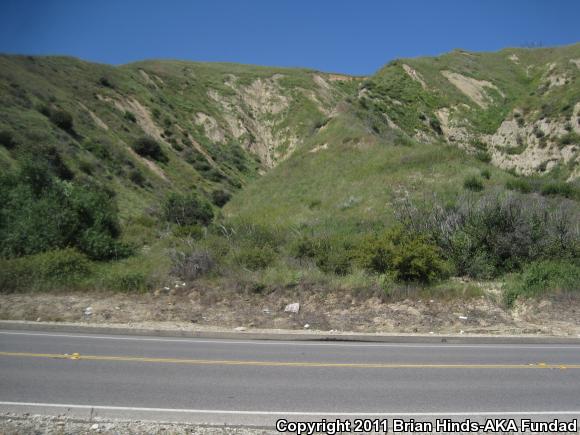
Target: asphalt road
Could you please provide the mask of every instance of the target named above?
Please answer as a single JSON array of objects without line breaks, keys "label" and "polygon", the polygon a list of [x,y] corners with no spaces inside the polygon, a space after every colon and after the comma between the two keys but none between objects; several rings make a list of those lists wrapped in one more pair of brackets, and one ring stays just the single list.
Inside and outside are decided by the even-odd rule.
[{"label": "asphalt road", "polygon": [[542,419],[557,418],[567,420],[580,417],[580,345],[502,345],[347,343],[213,340],[8,331],[0,331],[0,411],[11,411],[162,420],[178,420],[214,424],[243,424],[269,426],[278,418],[293,420],[318,420],[325,418],[392,417],[396,415],[419,420],[440,417],[484,419],[493,416]]}]

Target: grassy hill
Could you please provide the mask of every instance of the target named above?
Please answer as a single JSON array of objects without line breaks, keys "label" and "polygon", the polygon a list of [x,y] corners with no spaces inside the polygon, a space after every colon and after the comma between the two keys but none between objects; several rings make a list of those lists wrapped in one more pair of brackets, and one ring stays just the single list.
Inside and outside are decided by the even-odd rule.
[{"label": "grassy hill", "polygon": [[423,141],[445,140],[489,160],[497,166],[529,175],[557,168],[574,178],[578,177],[578,148],[580,128],[579,118],[580,108],[580,43],[566,47],[539,49],[508,49],[495,53],[472,53],[460,50],[435,58],[402,59],[390,63],[364,84],[360,93],[361,103],[375,113],[387,115],[392,126],[399,128]]},{"label": "grassy hill", "polygon": [[[0,149],[0,163],[4,170],[16,167],[21,154],[29,151],[34,154],[54,149],[77,179],[87,178],[110,186],[119,196],[123,212],[138,214],[167,191],[196,189],[208,195],[214,189],[233,191],[286,156],[295,144],[307,135],[340,94],[322,75],[311,71],[252,67],[229,64],[203,64],[173,61],[149,61],[118,67],[93,64],[70,58],[2,56],[0,60],[0,80],[1,94],[0,129],[14,145]],[[159,144],[162,157],[156,159],[139,156],[131,147],[141,137],[150,137]],[[63,112],[73,117],[71,129],[60,128],[49,115]]]},{"label": "grassy hill", "polygon": [[116,67],[93,64],[70,58],[0,56],[0,165],[5,185],[0,225],[6,246],[30,246],[29,250],[4,249],[0,267],[0,289],[37,288],[148,290],[174,283],[268,293],[276,289],[313,288],[328,291],[338,287],[390,296],[402,288],[454,294],[467,291],[449,277],[460,276],[509,282],[510,301],[522,292],[521,283],[530,273],[543,275],[538,293],[547,289],[574,290],[579,249],[580,45],[549,49],[509,49],[494,53],[470,53],[459,50],[439,57],[395,60],[367,79],[306,70],[172,61],[148,61]]}]

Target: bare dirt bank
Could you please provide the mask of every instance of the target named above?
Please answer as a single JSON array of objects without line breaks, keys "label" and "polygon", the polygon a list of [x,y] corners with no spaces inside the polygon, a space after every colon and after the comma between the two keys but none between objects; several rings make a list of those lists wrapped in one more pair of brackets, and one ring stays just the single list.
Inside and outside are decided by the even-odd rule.
[{"label": "bare dirt bank", "polygon": [[[226,294],[211,290],[181,288],[161,293],[129,294],[99,292],[79,293],[17,293],[0,295],[0,320],[23,320],[43,322],[69,322],[98,325],[121,325],[138,328],[175,329],[184,330],[260,330],[273,329],[323,331],[384,333],[489,334],[513,335],[530,334],[580,337],[580,298],[563,295],[542,300],[518,301],[512,309],[507,309],[490,295],[465,299],[450,300],[409,298],[397,301],[383,301],[376,297],[357,298],[351,294],[292,291],[276,292],[266,295],[230,293]],[[288,303],[300,303],[299,313],[290,313],[283,311]]]}]

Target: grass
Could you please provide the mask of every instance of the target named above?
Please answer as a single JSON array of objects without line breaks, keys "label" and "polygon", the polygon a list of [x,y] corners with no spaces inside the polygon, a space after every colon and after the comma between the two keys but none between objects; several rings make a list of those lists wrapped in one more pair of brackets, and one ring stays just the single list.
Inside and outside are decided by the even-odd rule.
[{"label": "grass", "polygon": [[[317,143],[307,144],[304,149],[246,188],[232,199],[224,208],[225,215],[232,218],[237,217],[261,223],[314,232],[322,231],[347,233],[371,226],[386,226],[393,222],[393,200],[407,193],[415,198],[430,192],[451,199],[465,178],[475,170],[489,169],[495,175],[489,183],[491,187],[499,185],[505,180],[506,175],[453,147],[439,144],[420,144],[404,147],[393,146],[389,139],[368,135],[365,130],[349,113],[329,122],[321,137],[317,137]],[[330,143],[329,149],[312,153],[308,151],[320,143]]]},{"label": "grass", "polygon": [[546,261],[531,264],[525,267],[523,271],[517,274],[510,279],[504,294],[504,301],[507,306],[512,306],[517,299],[522,297],[526,298],[542,296],[549,294],[560,293],[577,293],[580,289],[578,284],[580,281],[580,266],[577,262],[567,261]]},{"label": "grass", "polygon": [[[292,135],[302,137],[311,133],[312,127],[322,116],[318,107],[293,86],[312,91],[315,96],[321,90],[314,82],[313,72],[301,69],[266,68],[228,64],[213,64],[165,61],[147,61],[116,68],[84,62],[74,58],[50,57],[0,56],[0,130],[4,137],[0,155],[0,163],[7,166],[25,150],[34,150],[38,143],[56,147],[76,176],[91,176],[116,191],[120,200],[122,216],[134,216],[142,213],[168,191],[186,192],[193,188],[206,197],[218,187],[238,188],[256,176],[262,165],[246,150],[247,136],[237,138],[229,130],[222,105],[209,97],[208,90],[213,90],[234,106],[239,106],[242,119],[254,118],[258,122],[271,122],[282,147],[288,147],[281,138]],[[259,80],[269,80],[276,73],[285,79],[279,81],[278,90],[289,103],[288,109],[267,119],[268,113],[259,116],[249,113],[252,109],[243,103],[235,90],[224,83],[234,76],[239,90]],[[163,133],[163,137],[153,137],[160,146],[153,157],[162,156],[154,166],[135,155],[129,148],[139,138],[152,135],[155,131]],[[223,144],[216,144],[205,136],[205,130],[191,121],[199,111],[215,118],[227,135]],[[201,171],[184,161],[184,155],[195,148],[191,140],[196,141],[213,158],[212,171]],[[47,115],[64,113],[71,114],[74,131],[60,128],[47,116],[39,112],[40,107]],[[149,114],[152,124],[144,128],[140,112],[133,107],[119,108],[112,102],[138,101]],[[317,98],[329,105],[337,96],[331,91],[328,100]],[[94,169],[90,175],[83,171],[91,165]],[[342,95],[345,91],[337,90],[336,95]],[[127,178],[139,181],[127,183]]]}]

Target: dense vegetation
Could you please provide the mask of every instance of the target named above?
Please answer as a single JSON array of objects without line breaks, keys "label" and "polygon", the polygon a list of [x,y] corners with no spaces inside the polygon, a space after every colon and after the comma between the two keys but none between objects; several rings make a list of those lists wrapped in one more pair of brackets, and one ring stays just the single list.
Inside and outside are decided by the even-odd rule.
[{"label": "dense vegetation", "polygon": [[[504,302],[511,306],[517,298],[578,290],[580,267],[580,189],[573,157],[527,177],[492,165],[492,151],[477,138],[466,151],[446,142],[437,110],[456,105],[477,134],[493,133],[513,108],[525,106],[526,120],[520,114],[517,122],[526,122],[542,110],[543,117],[571,116],[580,95],[560,89],[529,94],[541,84],[540,62],[556,61],[560,52],[519,50],[519,61],[534,64],[532,77],[521,77],[521,66],[501,63],[508,53],[468,56],[460,51],[439,58],[404,61],[419,71],[427,86],[411,78],[398,60],[368,79],[344,78],[332,82],[331,77],[313,71],[172,62],[147,62],[115,68],[62,58],[0,57],[0,291],[56,289],[148,291],[177,279],[245,292],[266,293],[280,289],[347,290],[386,298],[421,290],[454,296],[458,286],[453,277],[505,282]],[[448,70],[497,83],[503,91],[485,110],[464,96],[439,73]],[[557,147],[578,144],[573,127],[559,138]],[[508,156],[519,156],[526,146],[509,148]],[[561,51],[566,62],[572,47]]]}]

